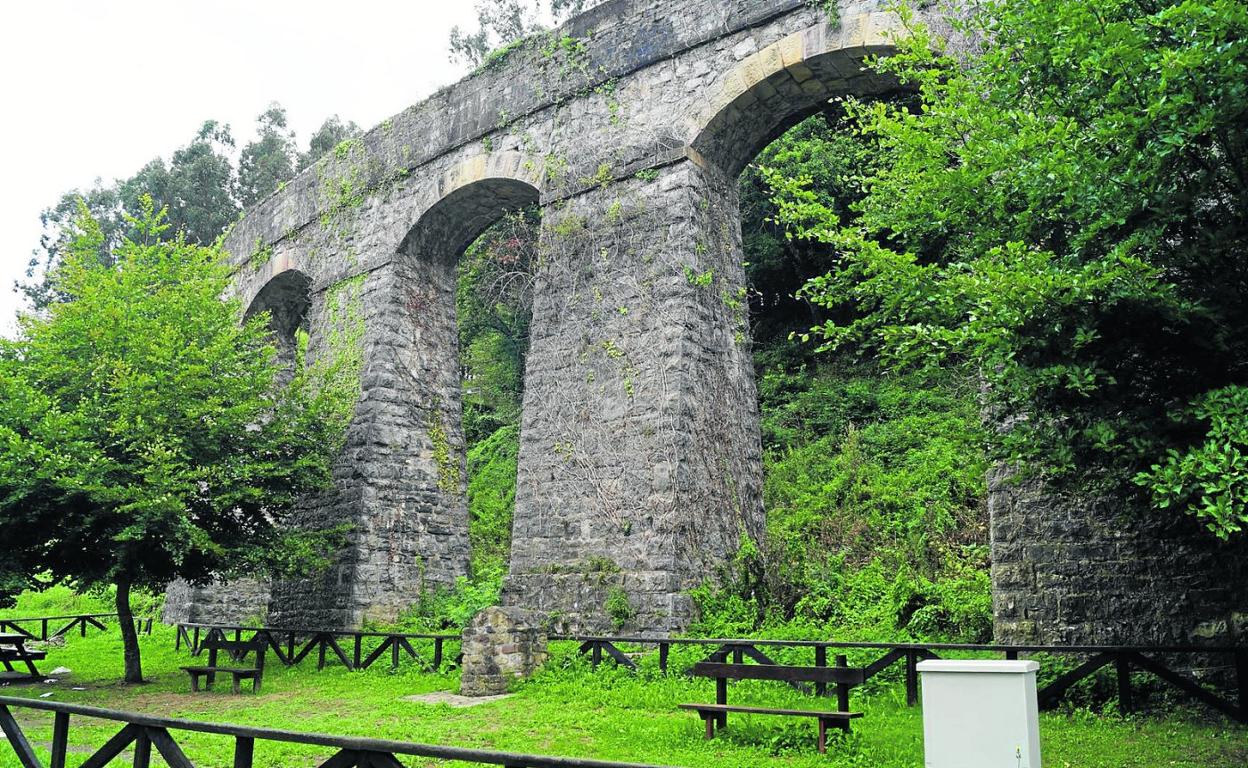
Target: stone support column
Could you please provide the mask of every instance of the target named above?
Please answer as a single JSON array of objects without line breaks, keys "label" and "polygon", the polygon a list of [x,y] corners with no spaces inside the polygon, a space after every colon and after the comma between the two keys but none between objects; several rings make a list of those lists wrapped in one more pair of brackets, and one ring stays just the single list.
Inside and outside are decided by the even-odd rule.
[{"label": "stone support column", "polygon": [[458,346],[455,325],[453,264],[400,259],[379,269],[336,282],[314,296],[312,354],[358,355],[360,396],[342,455],[335,468],[335,488],[320,498],[307,501],[298,519],[304,525],[321,528],[348,523],[348,545],[335,565],[317,578],[275,583],[271,619],[276,626],[355,627],[365,620],[391,621],[426,590],[451,585],[468,567],[467,514],[464,500],[463,453],[459,414]]},{"label": "stone support column", "polygon": [[685,156],[672,164],[544,206],[542,246],[527,371],[511,567],[504,602],[540,610],[554,617],[556,628],[584,631],[615,629],[664,632],[685,626],[692,608],[684,591],[708,578],[737,550],[742,536],[762,534],[761,453],[735,181]]}]

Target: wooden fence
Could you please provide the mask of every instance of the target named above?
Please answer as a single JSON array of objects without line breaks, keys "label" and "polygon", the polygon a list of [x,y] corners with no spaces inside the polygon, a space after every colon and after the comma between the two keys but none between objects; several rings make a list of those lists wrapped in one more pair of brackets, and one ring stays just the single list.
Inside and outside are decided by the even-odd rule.
[{"label": "wooden fence", "polygon": [[[772,649],[806,649],[815,667],[829,667],[829,651],[862,650],[879,652],[878,656],[860,669],[863,683],[896,665],[902,665],[907,703],[914,707],[919,701],[918,662],[953,653],[993,653],[1011,659],[1037,654],[1083,658],[1081,662],[1045,685],[1038,691],[1039,705],[1046,710],[1057,706],[1076,684],[1108,666],[1114,670],[1120,711],[1129,712],[1136,708],[1131,674],[1148,673],[1171,687],[1241,723],[1248,723],[1248,647],[1212,646],[1084,646],[920,643],[886,643],[780,640],[676,638],[664,637],[553,635],[550,640],[579,643],[579,652],[589,658],[594,669],[608,660],[635,671],[641,652],[657,652],[660,672],[668,673],[672,647],[701,647],[709,651],[702,661],[714,662],[778,664],[769,653]],[[295,665],[317,651],[318,669],[323,669],[330,654],[349,669],[365,669],[389,651],[392,669],[408,657],[430,670],[439,670],[446,659],[445,643],[459,641],[459,635],[374,633],[343,630],[291,629],[195,624],[179,624],[176,647],[186,646],[196,655],[207,637],[241,640],[245,634],[267,640],[284,664]],[[1201,657],[1220,657],[1233,670],[1230,692],[1213,690],[1180,670],[1179,659],[1195,660]],[[413,641],[433,642],[433,658],[428,662],[413,648]],[[836,692],[824,683],[813,686],[816,695],[831,695]],[[620,649],[624,644],[638,648],[634,653]],[[839,654],[832,653],[838,664],[844,663]]]},{"label": "wooden fence", "polygon": [[[402,659],[410,659],[430,671],[438,671],[445,661],[445,642],[460,640],[459,635],[392,633],[296,628],[279,628],[197,624],[178,624],[175,640],[175,651],[187,646],[192,655],[198,655],[207,639],[232,639],[240,642],[245,634],[251,635],[247,639],[259,639],[265,641],[285,666],[297,665],[316,652],[318,670],[323,669],[329,660],[335,658],[344,666],[352,670],[366,669],[388,655],[392,669],[397,669]],[[419,654],[413,643],[431,644],[432,648],[428,658]]]},{"label": "wooden fence", "polygon": [[233,739],[233,768],[253,768],[256,741],[302,744],[326,748],[332,755],[315,763],[323,768],[403,768],[397,756],[411,756],[511,768],[662,768],[657,766],[511,753],[386,740],[337,736],[174,719],[24,698],[0,697],[0,727],[10,748],[24,768],[45,768],[11,711],[15,708],[45,711],[54,713],[49,768],[65,768],[67,755],[71,749],[69,737],[72,717],[106,720],[121,724],[120,730],[99,748],[84,746],[89,755],[81,764],[83,768],[100,768],[129,748],[133,750],[133,768],[150,768],[153,748],[170,768],[194,768],[194,764],[178,742],[178,734],[186,732],[210,734]]},{"label": "wooden fence", "polygon": [[[104,621],[119,618],[117,613],[104,613],[102,614],[78,614],[58,616],[0,619],[0,632],[12,631],[38,641],[47,641],[52,638],[63,637],[77,628],[81,637],[86,637],[89,626],[104,631],[108,630]],[[151,635],[153,619],[149,617],[145,618],[134,617],[136,631]],[[54,631],[49,629],[61,622],[67,622]],[[30,628],[30,624],[38,624],[38,629]]]},{"label": "wooden fence", "polygon": [[[1108,666],[1114,667],[1120,711],[1129,712],[1135,708],[1131,677],[1132,672],[1148,673],[1189,696],[1239,722],[1248,724],[1248,647],[1210,646],[1085,646],[855,642],[579,636],[557,638],[580,642],[579,653],[589,656],[594,668],[607,659],[636,670],[635,658],[619,648],[624,644],[657,648],[660,671],[667,672],[670,649],[675,646],[703,646],[711,649],[705,661],[743,663],[747,658],[759,664],[777,664],[763,649],[778,648],[811,648],[814,667],[828,667],[828,650],[856,649],[881,651],[880,656],[862,668],[864,682],[897,664],[903,664],[907,702],[911,707],[918,703],[918,662],[951,653],[988,652],[1013,660],[1024,654],[1088,657],[1084,661],[1050,682],[1037,692],[1041,709],[1056,707],[1075,684]],[[1174,669],[1174,659],[1195,659],[1202,656],[1222,657],[1233,670],[1233,699]],[[816,687],[818,695],[827,695],[824,685]]]}]

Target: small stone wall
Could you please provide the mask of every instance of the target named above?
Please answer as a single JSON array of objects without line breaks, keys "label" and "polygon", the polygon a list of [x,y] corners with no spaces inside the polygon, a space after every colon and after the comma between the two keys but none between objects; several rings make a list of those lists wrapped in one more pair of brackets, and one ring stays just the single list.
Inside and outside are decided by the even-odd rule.
[{"label": "small stone wall", "polygon": [[1248,544],[1245,540],[1220,541],[1193,518],[1176,512],[1130,515],[1109,500],[1080,500],[1053,495],[1034,485],[1017,485],[1000,469],[989,478],[995,642],[1056,644],[1229,645],[1244,643],[1248,636]]},{"label": "small stone wall", "polygon": [[229,624],[233,625],[258,622],[262,625],[267,623],[270,588],[268,582],[246,579],[240,579],[227,583],[214,583],[199,588],[179,579],[168,584],[161,621],[167,624],[186,623]]},{"label": "small stone wall", "polygon": [[547,637],[536,613],[518,608],[491,607],[478,614],[463,632],[462,639],[463,662],[461,680],[461,693],[466,696],[488,696],[506,693],[512,681],[528,678],[547,658]]}]

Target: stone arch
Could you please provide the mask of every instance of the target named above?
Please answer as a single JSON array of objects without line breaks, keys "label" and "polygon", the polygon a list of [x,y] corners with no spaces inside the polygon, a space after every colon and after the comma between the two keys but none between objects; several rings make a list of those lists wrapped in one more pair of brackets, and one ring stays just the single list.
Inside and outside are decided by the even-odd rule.
[{"label": "stone arch", "polygon": [[269,313],[269,327],[276,343],[279,363],[282,367],[286,381],[293,373],[296,361],[299,331],[306,333],[310,331],[309,312],[312,301],[311,291],[312,285],[311,279],[300,270],[288,269],[277,274],[262,285],[247,307],[244,317],[249,319],[263,312]]},{"label": "stone arch", "polygon": [[820,109],[829,99],[841,95],[877,95],[897,88],[893,80],[870,71],[864,64],[865,57],[888,54],[894,50],[893,37],[900,32],[900,21],[895,14],[877,11],[848,16],[837,26],[819,24],[789,35],[747,56],[720,79],[719,89],[693,121],[691,146],[697,154],[731,178],[735,178],[760,151],[789,128]]},{"label": "stone arch", "polygon": [[[500,175],[486,162],[453,169],[438,180],[439,196],[418,217],[399,243],[378,297],[383,297],[386,320],[378,332],[364,375],[372,421],[368,460],[378,474],[369,491],[373,498],[385,500],[360,528],[376,527],[375,541],[360,552],[364,572],[389,575],[371,589],[393,603],[387,613],[396,613],[430,587],[453,585],[456,578],[467,575],[470,562],[458,323],[456,307],[457,267],[460,256],[482,232],[507,212],[538,202],[538,188],[522,178]],[[394,568],[394,563],[409,561],[408,567]],[[361,530],[362,537],[374,536],[373,531]]]},{"label": "stone arch", "polygon": [[399,261],[433,259],[454,261],[487,228],[507,212],[538,204],[541,192],[531,180],[507,176],[477,175],[460,167],[443,176],[443,192],[438,201],[425,211],[404,238],[399,248]]}]

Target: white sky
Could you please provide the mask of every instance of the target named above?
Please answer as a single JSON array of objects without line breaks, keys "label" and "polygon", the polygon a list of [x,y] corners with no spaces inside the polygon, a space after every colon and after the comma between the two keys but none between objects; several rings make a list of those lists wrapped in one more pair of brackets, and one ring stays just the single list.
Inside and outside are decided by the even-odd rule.
[{"label": "white sky", "polygon": [[20,300],[11,287],[22,275],[41,234],[39,214],[68,190],[132,175],[146,162],[188,143],[206,118],[230,124],[239,147],[252,138],[255,118],[273,100],[284,105],[302,147],[324,119],[334,113],[368,128],[465,75],[465,67],[449,64],[447,42],[451,26],[473,24],[472,0],[250,0],[162,0],[16,0],[0,9],[0,264],[0,333],[9,334]]}]

